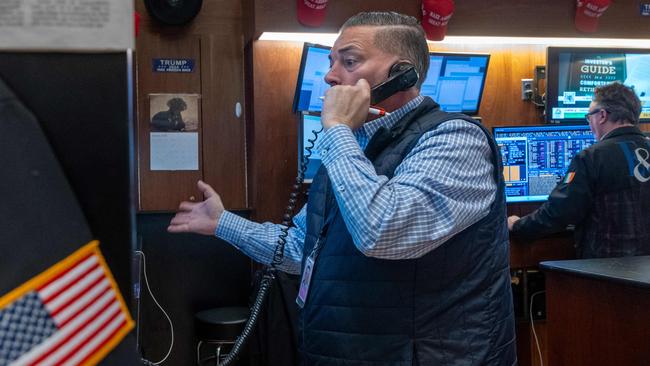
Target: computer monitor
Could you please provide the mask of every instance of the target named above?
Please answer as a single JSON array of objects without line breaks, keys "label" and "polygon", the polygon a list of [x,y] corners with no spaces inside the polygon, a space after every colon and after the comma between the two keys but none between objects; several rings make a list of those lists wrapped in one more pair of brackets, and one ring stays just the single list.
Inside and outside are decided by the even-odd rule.
[{"label": "computer monitor", "polygon": [[421,94],[430,97],[439,104],[444,111],[451,112],[460,112],[470,115],[478,114],[479,109],[486,78],[490,55],[485,54],[447,53],[431,52],[430,57],[430,66],[425,80],[421,88]]},{"label": "computer monitor", "polygon": [[587,123],[584,117],[587,112],[596,87],[617,81],[634,88],[642,103],[641,121],[650,121],[650,49],[596,48],[547,47],[547,92],[546,113],[547,121],[554,122]]},{"label": "computer monitor", "polygon": [[294,112],[310,111],[314,112],[321,111],[322,107],[322,101],[319,97],[324,95],[326,91],[330,86],[325,82],[324,78],[329,70],[330,65],[328,56],[330,52],[330,47],[323,46],[309,43],[304,43],[302,56],[294,98],[293,109]]},{"label": "computer monitor", "polygon": [[565,174],[573,157],[583,149],[595,143],[595,138],[588,125],[576,125],[554,124],[556,125],[494,127],[493,132],[495,140],[500,149],[503,161],[503,171],[505,182],[506,202],[538,202],[547,200],[549,194]]},{"label": "computer monitor", "polygon": [[315,114],[302,113],[299,129],[299,144],[298,165],[298,169],[301,169],[303,157],[308,156],[307,148],[313,146],[314,146],[311,150],[311,154],[308,159],[308,163],[304,172],[304,182],[309,183],[312,181],[321,164],[321,158],[319,153],[315,146],[315,142],[308,141],[319,138],[322,132],[322,128],[320,116]]}]

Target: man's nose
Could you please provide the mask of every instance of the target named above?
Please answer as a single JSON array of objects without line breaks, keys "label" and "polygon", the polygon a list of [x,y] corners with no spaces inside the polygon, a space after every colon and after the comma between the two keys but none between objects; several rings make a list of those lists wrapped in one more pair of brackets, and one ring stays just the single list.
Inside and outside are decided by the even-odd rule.
[{"label": "man's nose", "polygon": [[327,73],[324,78],[325,82],[331,86],[339,85],[340,83],[340,79],[337,73],[336,72],[335,66],[332,66]]}]

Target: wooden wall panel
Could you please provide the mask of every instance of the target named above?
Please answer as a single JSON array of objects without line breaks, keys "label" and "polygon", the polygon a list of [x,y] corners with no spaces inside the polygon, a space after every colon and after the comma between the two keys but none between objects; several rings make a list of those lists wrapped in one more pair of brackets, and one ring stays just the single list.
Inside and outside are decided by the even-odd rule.
[{"label": "wooden wall panel", "polygon": [[[186,36],[159,38],[151,37],[139,40],[139,44],[148,45],[137,50],[138,63],[137,67],[138,87],[138,98],[137,139],[139,178],[139,206],[141,210],[170,210],[178,206],[180,199],[188,199],[192,197],[201,197],[196,188],[196,181],[202,177],[201,170],[201,127],[202,121],[199,121],[199,170],[193,171],[150,171],[150,147],[149,132],[150,110],[148,94],[153,93],[201,93],[201,83],[199,70],[201,69],[200,44],[199,37]],[[195,71],[191,73],[153,73],[151,63],[153,58],[191,58],[195,60]],[[202,102],[200,98],[199,109]]]},{"label": "wooden wall panel", "polygon": [[[575,1],[567,0],[464,0],[455,2],[455,11],[448,28],[448,35],[513,36],[570,37],[642,38],[647,38],[650,31],[650,18],[639,16],[639,1],[615,1],[601,18],[598,33],[589,35],[579,33],[574,28]],[[336,32],[347,18],[361,11],[376,10],[391,10],[420,17],[420,0],[401,1],[387,0],[364,1],[360,0],[348,0],[346,1],[330,1],[327,10],[327,17],[323,25],[315,30],[321,32]],[[255,0],[254,9],[257,16],[253,19],[256,34],[266,31],[285,32],[297,32],[314,31],[314,29],[302,26],[296,21],[296,0]]]},{"label": "wooden wall panel", "polygon": [[255,208],[254,217],[260,221],[280,221],[290,193],[290,187],[297,173],[298,135],[298,117],[291,110],[303,43],[256,41],[253,47],[253,104],[255,120],[251,130],[249,145],[250,153],[249,161],[251,165],[249,178],[251,206]]},{"label": "wooden wall panel", "polygon": [[[201,59],[206,60],[220,60],[216,62],[203,63],[202,71],[202,85],[203,99],[211,101],[204,106],[202,115],[203,125],[203,179],[210,184],[220,195],[226,208],[247,208],[246,193],[245,135],[243,63],[243,39],[240,33],[231,35],[209,35],[202,38]],[[241,116],[237,117],[235,113],[236,102],[241,104]]]},{"label": "wooden wall panel", "polygon": [[[234,0],[214,0],[204,3],[200,12],[194,20],[185,26],[173,27],[160,24],[149,16],[142,2],[136,2],[136,9],[142,16],[140,35],[137,39],[138,101],[138,155],[140,211],[166,211],[175,210],[181,200],[202,199],[195,182],[200,178],[212,185],[221,195],[226,207],[232,209],[247,208],[245,148],[246,128],[244,113],[238,119],[235,115],[235,105],[238,101],[245,108],[244,93],[242,3]],[[153,172],[149,170],[149,144],[148,131],[149,107],[147,97],[148,93],[200,93],[199,162],[199,171],[161,171]],[[193,73],[152,73],[150,61],[154,58],[190,58],[196,60]]]}]

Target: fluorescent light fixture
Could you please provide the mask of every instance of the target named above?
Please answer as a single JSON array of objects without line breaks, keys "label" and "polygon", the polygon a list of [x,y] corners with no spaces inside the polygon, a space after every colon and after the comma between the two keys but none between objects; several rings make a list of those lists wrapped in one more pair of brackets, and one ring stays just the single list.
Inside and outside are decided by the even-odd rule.
[{"label": "fluorescent light fixture", "polygon": [[334,33],[295,33],[273,32],[263,32],[259,39],[259,40],[278,41],[285,41],[306,42],[319,44],[327,46],[332,46],[337,38],[338,34]]},{"label": "fluorescent light fixture", "polygon": [[[650,39],[624,39],[602,38],[555,38],[533,37],[490,37],[468,36],[447,36],[443,41],[437,42],[428,42],[432,45],[440,44],[451,45],[489,44],[498,45],[510,45],[514,44],[531,45],[558,46],[589,47],[615,47],[638,48],[650,48]],[[307,42],[319,44],[328,46],[332,46],[338,35],[334,33],[293,33],[271,32],[264,32],[258,40]]]}]

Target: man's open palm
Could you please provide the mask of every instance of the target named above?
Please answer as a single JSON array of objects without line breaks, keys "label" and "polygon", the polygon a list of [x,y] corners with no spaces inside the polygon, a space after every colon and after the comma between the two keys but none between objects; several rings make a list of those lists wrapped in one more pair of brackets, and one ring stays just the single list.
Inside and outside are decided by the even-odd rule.
[{"label": "man's open palm", "polygon": [[217,225],[219,219],[224,210],[223,204],[218,194],[207,184],[199,180],[197,186],[204,196],[204,201],[195,203],[184,201],[179,205],[179,210],[172,219],[167,229],[171,233],[181,233],[188,232],[206,235],[214,235]]}]

